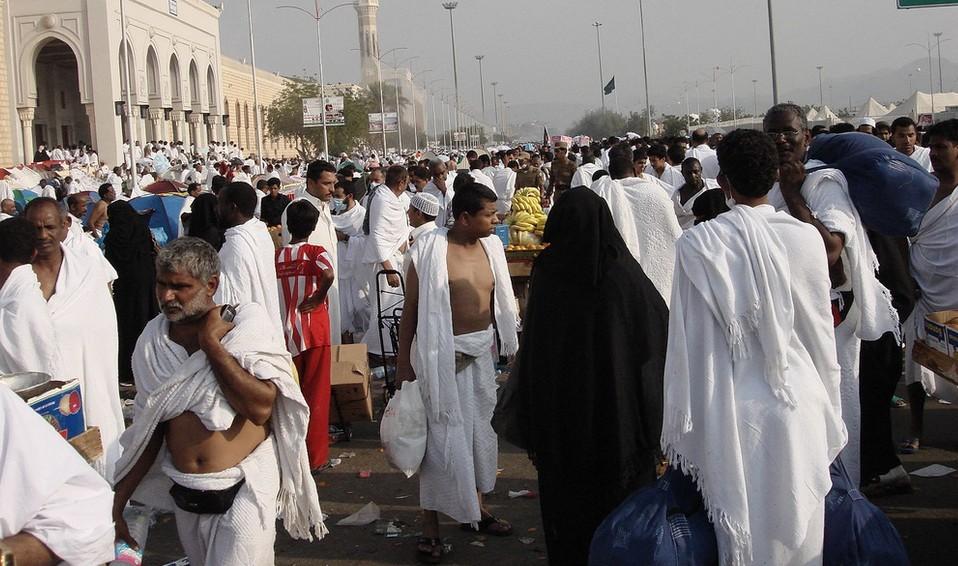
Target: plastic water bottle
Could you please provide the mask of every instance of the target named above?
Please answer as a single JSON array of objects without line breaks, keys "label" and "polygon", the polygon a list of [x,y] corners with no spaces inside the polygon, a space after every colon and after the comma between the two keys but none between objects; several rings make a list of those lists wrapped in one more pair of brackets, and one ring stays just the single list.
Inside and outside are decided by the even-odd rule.
[{"label": "plastic water bottle", "polygon": [[131,535],[137,542],[139,546],[139,551],[132,548],[125,542],[121,541],[115,542],[115,560],[109,563],[109,566],[141,566],[150,528],[154,521],[153,518],[154,514],[152,508],[128,505],[124,510],[123,515]]}]

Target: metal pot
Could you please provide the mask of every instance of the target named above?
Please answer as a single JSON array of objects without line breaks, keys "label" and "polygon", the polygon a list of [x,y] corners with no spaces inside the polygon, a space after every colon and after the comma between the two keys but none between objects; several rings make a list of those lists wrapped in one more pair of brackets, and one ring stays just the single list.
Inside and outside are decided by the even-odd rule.
[{"label": "metal pot", "polygon": [[11,374],[0,375],[0,382],[9,387],[15,392],[22,396],[26,393],[45,385],[51,381],[51,376],[47,374],[38,372],[24,372]]}]

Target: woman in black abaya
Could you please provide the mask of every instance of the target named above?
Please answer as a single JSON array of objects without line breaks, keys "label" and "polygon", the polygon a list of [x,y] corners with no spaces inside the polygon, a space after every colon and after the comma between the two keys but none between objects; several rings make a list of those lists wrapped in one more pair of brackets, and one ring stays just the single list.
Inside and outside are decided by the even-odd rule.
[{"label": "woman in black abaya", "polygon": [[616,228],[605,200],[583,187],[568,191],[551,211],[543,239],[551,245],[536,260],[531,279],[529,300],[515,374],[518,392],[518,422],[539,475],[540,501],[549,560],[552,565],[586,565],[592,535],[603,519],[637,488],[654,481],[663,410],[663,377],[668,329],[668,307],[628,250]]},{"label": "woman in black abaya", "polygon": [[127,201],[114,201],[107,209],[110,229],[105,238],[105,256],[119,275],[113,286],[113,295],[117,318],[119,339],[119,377],[121,382],[133,383],[131,361],[136,342],[147,323],[158,314],[158,306],[155,294],[155,244],[148,226],[148,216],[143,216],[136,212]]},{"label": "woman in black abaya", "polygon": [[186,236],[204,239],[218,251],[223,247],[224,240],[223,232],[219,227],[216,212],[216,196],[210,193],[204,193],[197,197],[192,204],[190,220]]}]

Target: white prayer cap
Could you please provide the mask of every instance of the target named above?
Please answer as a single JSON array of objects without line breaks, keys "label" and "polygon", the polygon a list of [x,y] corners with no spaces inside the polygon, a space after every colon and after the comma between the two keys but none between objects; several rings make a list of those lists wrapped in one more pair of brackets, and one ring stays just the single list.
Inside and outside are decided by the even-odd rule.
[{"label": "white prayer cap", "polygon": [[442,162],[445,163],[447,163],[450,159],[448,156],[444,155],[440,155],[437,159]]},{"label": "white prayer cap", "polygon": [[874,118],[866,117],[861,119],[860,118],[858,125],[859,127],[864,126],[869,126],[874,128],[876,125],[876,121]]},{"label": "white prayer cap", "polygon": [[410,205],[418,210],[427,216],[436,217],[439,213],[439,204],[438,200],[434,195],[426,193],[417,193],[411,200]]}]

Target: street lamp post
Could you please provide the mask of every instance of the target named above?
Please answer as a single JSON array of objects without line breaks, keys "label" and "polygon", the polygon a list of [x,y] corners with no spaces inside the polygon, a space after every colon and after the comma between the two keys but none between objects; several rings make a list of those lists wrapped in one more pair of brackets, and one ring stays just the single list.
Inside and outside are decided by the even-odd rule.
[{"label": "street lamp post", "polygon": [[[124,0],[120,0],[120,9],[123,59],[125,78],[127,123],[128,133],[128,153],[130,161],[130,177],[131,189],[135,182],[136,166],[134,144],[135,146],[135,136],[133,124],[132,85],[129,56],[130,51],[129,49],[127,31],[127,22],[125,12],[125,4]],[[26,153],[36,148],[26,148]]]},{"label": "street lamp post", "polygon": [[[398,138],[399,154],[403,155],[402,126],[402,119],[400,99],[401,85],[399,74],[398,51],[401,50],[405,50],[405,48],[397,48],[393,53],[394,62],[393,69],[396,86],[396,106],[397,116]],[[405,62],[413,60],[419,57],[413,57],[409,59],[403,61]]]},{"label": "street lamp post", "polygon": [[497,88],[498,82],[494,80],[491,84],[494,91],[493,95],[493,99],[495,119],[497,133],[501,134],[501,130],[499,118],[499,114],[498,97]]},{"label": "street lamp post", "polygon": [[329,149],[327,120],[325,108],[326,102],[326,96],[324,74],[324,63],[322,42],[321,27],[320,23],[322,18],[327,14],[339,8],[350,6],[354,6],[356,2],[341,3],[325,11],[321,11],[320,0],[315,0],[315,12],[312,13],[298,6],[285,5],[277,7],[280,9],[292,9],[300,11],[308,15],[314,19],[316,24],[319,74],[320,96],[323,108],[322,117],[322,123],[324,147],[324,152],[327,159],[329,159]]},{"label": "street lamp post", "polygon": [[603,112],[605,112],[605,87],[603,69],[601,47],[600,28],[603,25],[597,21],[592,24],[596,31],[598,54],[598,63],[600,79],[600,85],[601,107]]},{"label": "street lamp post", "polygon": [[717,94],[717,73],[720,69],[719,65],[713,68],[713,86],[712,90],[713,94],[713,108],[718,109]]},{"label": "street lamp post", "polygon": [[647,131],[649,136],[653,136],[652,127],[651,104],[650,102],[646,46],[646,35],[644,25],[644,17],[643,0],[638,0],[640,23],[644,81],[646,105],[647,123]]},{"label": "street lamp post", "polygon": [[756,118],[758,117],[758,113],[757,90],[757,79],[752,79],[753,89],[753,117]]},{"label": "street lamp post", "polygon": [[824,107],[823,88],[823,76],[822,74],[823,68],[822,64],[817,66],[818,73],[820,93],[820,108]]},{"label": "street lamp post", "polygon": [[486,118],[486,109],[484,95],[484,84],[482,62],[485,57],[484,55],[476,55],[475,58],[477,60],[479,68],[480,87],[481,101],[482,115],[482,119],[485,120]]},{"label": "street lamp post", "polygon": [[458,1],[449,1],[442,4],[443,8],[449,11],[452,51],[454,78],[455,102],[456,110],[456,127],[457,133],[460,128],[459,113],[460,104],[456,47],[453,12],[458,5]]},{"label": "street lamp post", "polygon": [[770,48],[771,70],[773,105],[779,103],[776,56],[775,51],[774,26],[772,4],[772,0],[767,0],[767,9],[769,30]]},{"label": "street lamp post", "polygon": [[932,122],[934,122],[935,108],[934,98],[935,96],[933,84],[932,55],[931,41],[930,36],[927,39],[927,45],[923,46],[917,43],[910,43],[905,46],[916,46],[927,50],[929,66],[929,78],[930,88],[931,106]]},{"label": "street lamp post", "polygon": [[[417,152],[420,148],[418,134],[418,117],[415,98],[415,85],[414,81],[417,76],[424,75],[433,71],[430,69],[425,69],[410,78],[410,82],[412,86],[413,96],[413,101],[412,101],[414,113],[414,137],[415,149]],[[426,120],[426,115],[425,101],[424,99],[423,110],[424,125]],[[426,95],[426,83],[423,79],[423,94]],[[428,146],[428,133],[427,135],[427,144]]]},{"label": "street lamp post", "polygon": [[251,2],[251,0],[247,0],[248,16],[248,26],[250,37],[251,65],[253,100],[255,119],[255,129],[257,141],[257,157],[262,165],[263,154],[261,114],[258,99],[258,93],[256,73],[255,40],[254,42]]},{"label": "street lamp post", "polygon": [[[943,87],[943,80],[942,65],[941,54],[942,32],[935,32],[933,35],[936,37],[937,45],[938,65],[939,69],[939,92],[944,92]],[[948,39],[944,40],[948,42]]]},{"label": "street lamp post", "polygon": [[[436,92],[433,91],[431,95],[432,116],[433,116],[432,122],[433,130],[433,140],[436,145],[439,146],[438,127],[439,119],[436,110]],[[437,79],[430,82],[425,88],[430,88],[436,84],[442,82],[442,79]]]}]

